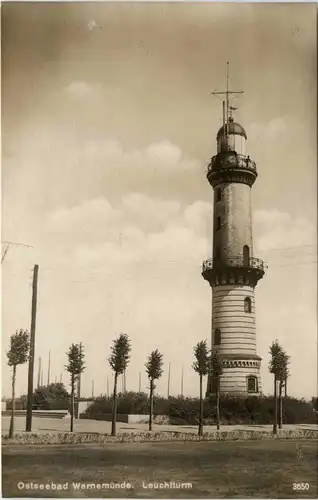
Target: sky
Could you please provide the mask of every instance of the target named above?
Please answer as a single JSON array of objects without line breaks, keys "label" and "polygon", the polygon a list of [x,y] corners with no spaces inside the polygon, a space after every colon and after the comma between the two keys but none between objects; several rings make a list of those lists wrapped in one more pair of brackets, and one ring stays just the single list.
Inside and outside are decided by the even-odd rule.
[{"label": "sky", "polygon": [[[199,380],[192,368],[194,344],[211,336],[211,289],[201,276],[201,262],[212,254],[213,191],[206,178],[207,163],[216,152],[216,134],[222,122],[222,102],[209,93],[225,89],[226,60],[230,62],[230,85],[233,90],[244,90],[244,94],[235,100],[236,120],[244,126],[248,137],[247,148],[258,169],[258,177],[252,189],[254,256],[264,260],[269,268],[256,288],[256,318],[258,354],[263,358],[261,373],[264,394],[272,393],[273,380],[268,371],[269,345],[277,338],[291,357],[288,394],[308,398],[317,393],[316,242],[317,131],[316,114],[316,4],[106,3],[4,3],[2,10],[2,240],[24,243],[34,247],[10,246],[2,265],[2,394],[9,397],[11,371],[5,361],[10,336],[19,328],[30,328],[33,264],[39,264],[38,302],[36,332],[35,380],[41,356],[47,382],[49,350],[51,357],[50,381],[62,379],[67,386],[70,380],[64,369],[69,344],[83,342],[87,364],[82,381],[82,395],[96,395],[104,393],[113,382],[107,359],[113,339],[124,331],[132,340],[132,353],[126,379],[127,390],[137,390],[141,371],[141,389],[148,390],[144,365],[151,350],[157,349],[164,354],[164,372],[155,390],[166,396],[169,362],[171,366],[170,394],[180,394],[182,366],[184,368],[184,395],[198,396]],[[27,365],[18,368],[16,394],[27,393]]]}]

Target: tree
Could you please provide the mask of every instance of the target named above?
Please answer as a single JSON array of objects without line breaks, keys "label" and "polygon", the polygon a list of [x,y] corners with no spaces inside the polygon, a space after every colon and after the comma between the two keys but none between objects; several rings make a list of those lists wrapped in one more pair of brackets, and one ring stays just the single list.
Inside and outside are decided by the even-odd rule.
[{"label": "tree", "polygon": [[18,365],[23,364],[27,362],[29,357],[30,341],[30,336],[27,330],[20,329],[16,331],[17,332],[10,337],[10,348],[7,354],[8,361],[8,365],[13,367],[12,380],[12,402],[11,417],[9,431],[9,437],[12,438],[14,431],[15,404],[15,393],[16,371]]},{"label": "tree", "polygon": [[155,386],[154,381],[160,378],[163,372],[162,365],[163,367],[163,355],[158,350],[154,350],[148,357],[148,359],[145,365],[147,374],[150,382],[149,408],[149,431],[153,430],[152,429],[153,409],[153,399]]},{"label": "tree", "polygon": [[113,393],[112,416],[112,422],[111,435],[114,436],[116,435],[116,427],[117,405],[117,388],[118,376],[124,373],[127,368],[129,361],[130,357],[131,345],[130,340],[127,334],[121,333],[118,338],[113,341],[113,345],[111,347],[111,353],[108,359],[110,366],[114,373],[114,386]]},{"label": "tree", "polygon": [[220,378],[222,374],[223,370],[222,360],[217,351],[214,351],[210,358],[210,374],[212,382],[214,378],[216,382],[216,410],[217,430],[221,429],[220,428]]},{"label": "tree", "polygon": [[[269,370],[274,376],[274,412],[273,433],[277,435],[278,419],[278,409],[279,411],[279,428],[282,428],[282,391],[283,387],[287,380],[289,372],[288,371],[289,357],[282,348],[277,339],[270,345],[270,353]],[[277,385],[279,382],[279,391],[277,391]]]},{"label": "tree", "polygon": [[206,340],[197,343],[194,349],[194,354],[195,360],[193,364],[193,368],[195,372],[199,374],[200,388],[200,409],[199,422],[198,435],[201,436],[203,435],[203,377],[207,375],[209,371],[209,364],[210,356]]},{"label": "tree", "polygon": [[83,350],[82,344],[72,344],[69,349],[67,354],[68,360],[68,364],[64,366],[70,374],[71,382],[70,384],[71,388],[71,420],[70,431],[73,432],[74,430],[74,421],[75,399],[75,384],[78,377],[85,370],[84,361],[85,356]]}]

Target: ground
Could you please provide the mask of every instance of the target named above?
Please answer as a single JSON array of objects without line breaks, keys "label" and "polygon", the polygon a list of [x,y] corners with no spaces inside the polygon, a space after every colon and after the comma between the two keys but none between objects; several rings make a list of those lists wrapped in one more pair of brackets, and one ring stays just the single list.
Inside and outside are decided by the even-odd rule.
[{"label": "ground", "polygon": [[[317,442],[313,440],[277,440],[271,441],[195,442],[145,443],[96,445],[2,446],[2,496],[7,497],[27,496],[32,497],[113,497],[164,498],[243,498],[251,497],[266,498],[317,498]],[[132,489],[75,490],[73,486],[75,482],[90,483],[131,483]],[[18,482],[25,484],[32,482],[36,484],[66,484],[67,489],[60,491],[18,489]],[[193,488],[165,489],[150,489],[148,483],[165,482],[191,483]],[[304,491],[294,490],[294,483],[308,483],[309,489]]]}]

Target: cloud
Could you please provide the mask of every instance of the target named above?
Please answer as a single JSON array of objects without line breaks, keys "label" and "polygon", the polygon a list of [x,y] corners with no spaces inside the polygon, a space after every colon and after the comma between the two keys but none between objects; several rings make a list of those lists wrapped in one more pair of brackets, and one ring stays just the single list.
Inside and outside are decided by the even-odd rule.
[{"label": "cloud", "polygon": [[180,162],[182,158],[182,153],[180,149],[168,141],[163,141],[163,142],[149,146],[146,150],[146,156],[151,161],[163,167],[171,168],[171,166],[174,166]]},{"label": "cloud", "polygon": [[291,220],[291,215],[288,213],[284,212],[280,212],[280,211],[276,209],[273,209],[269,210],[257,210],[254,215],[254,222],[257,224],[261,224],[267,227],[269,227],[273,225],[274,224],[287,222]]},{"label": "cloud", "polygon": [[182,209],[180,203],[167,200],[154,200],[140,193],[133,193],[122,197],[120,202],[115,209],[107,199],[99,197],[68,209],[62,208],[48,215],[47,234],[48,238],[56,240],[63,235],[64,242],[74,249],[75,260],[82,263],[95,261],[124,266],[134,261],[163,262],[177,261],[185,256],[191,260],[201,256],[208,237],[208,221],[212,213],[212,208],[210,204],[198,201]]},{"label": "cloud", "polygon": [[66,89],[67,93],[73,98],[77,100],[83,99],[92,95],[98,90],[99,90],[100,86],[97,84],[90,84],[84,81],[75,81],[71,83],[66,87]]},{"label": "cloud", "polygon": [[289,213],[283,212],[274,209],[272,210],[259,210],[255,212],[254,219],[255,230],[257,247],[259,251],[268,251],[274,249],[282,249],[292,247],[300,247],[309,245],[316,246],[316,227],[311,221],[302,216],[292,217]]},{"label": "cloud", "polygon": [[[51,130],[49,135],[42,131],[30,133],[29,140],[23,140],[24,153],[18,157],[19,167],[19,176],[6,168],[6,194],[8,202],[3,208],[9,212],[12,205],[17,212],[22,203],[17,184],[23,187],[24,199],[33,200],[28,205],[28,212],[37,217],[49,210],[63,206],[67,202],[71,207],[87,201],[103,197],[114,200],[133,192],[146,193],[150,199],[166,197],[166,199],[190,202],[198,198],[201,185],[205,183],[203,166],[194,159],[186,158],[177,146],[167,141],[155,142],[143,148],[127,148],[116,138],[93,137],[89,134],[82,138],[66,128],[58,130]],[[47,171],[50,176],[50,182],[47,182]],[[43,162],[45,162],[47,170],[43,169]],[[37,190],[37,185],[41,185],[41,190]],[[37,178],[37,184],[31,180]],[[22,209],[25,214],[24,205]]]},{"label": "cloud", "polygon": [[249,126],[248,134],[250,142],[256,139],[264,141],[269,141],[282,140],[282,138],[286,138],[289,133],[289,128],[287,124],[291,125],[289,117],[275,117],[268,122],[264,123],[259,122],[253,123]]},{"label": "cloud", "polygon": [[99,224],[106,221],[110,218],[116,218],[117,212],[105,198],[99,197],[77,206],[68,209],[66,208],[59,209],[49,215],[49,222],[63,230],[68,229],[77,224],[86,226],[90,226],[93,222],[97,220]]}]

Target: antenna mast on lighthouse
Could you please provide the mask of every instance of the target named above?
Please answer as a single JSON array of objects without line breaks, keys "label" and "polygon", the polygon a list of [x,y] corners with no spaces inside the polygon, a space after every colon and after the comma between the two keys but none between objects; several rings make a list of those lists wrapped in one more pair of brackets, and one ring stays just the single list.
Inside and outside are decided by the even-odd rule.
[{"label": "antenna mast on lighthouse", "polygon": [[227,62],[226,65],[226,90],[224,91],[216,92],[214,91],[210,93],[215,96],[221,95],[225,95],[225,101],[223,101],[223,119],[224,135],[227,139],[229,131],[229,127],[228,125],[231,112],[234,108],[231,108],[230,103],[230,96],[235,95],[243,94],[245,92],[243,91],[239,91],[229,90],[229,62]]}]

